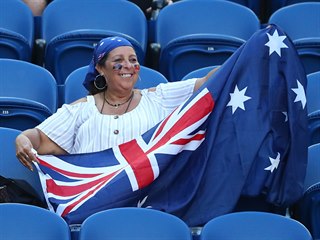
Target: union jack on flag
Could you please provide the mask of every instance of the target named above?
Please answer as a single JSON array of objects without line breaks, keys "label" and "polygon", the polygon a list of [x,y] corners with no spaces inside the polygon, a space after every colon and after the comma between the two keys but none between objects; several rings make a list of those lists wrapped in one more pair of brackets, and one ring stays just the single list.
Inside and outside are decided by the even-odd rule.
[{"label": "union jack on flag", "polygon": [[[123,201],[122,197],[133,191],[139,190],[151,184],[168,165],[174,160],[170,159],[183,150],[195,151],[205,138],[205,129],[203,129],[203,124],[207,119],[213,108],[214,103],[211,95],[207,89],[203,89],[194,99],[184,106],[180,106],[170,115],[151,131],[144,135],[133,140],[107,150],[97,153],[60,156],[45,156],[38,157],[39,163],[38,167],[46,188],[50,208],[63,217],[77,210],[90,199],[95,208],[103,208],[117,201]],[[94,202],[93,197],[101,191],[105,191],[110,192],[109,197],[102,202],[99,200]],[[159,154],[171,155],[172,157],[156,159]],[[84,166],[78,165],[89,160],[93,166]],[[121,180],[126,183],[116,184]],[[116,192],[119,198],[114,197]],[[72,158],[72,162],[67,161]]]},{"label": "union jack on flag", "polygon": [[306,101],[306,75],[293,43],[279,27],[272,25],[258,31],[231,56],[219,69],[193,96],[157,125],[139,137],[111,149],[94,153],[57,156],[38,156],[39,163],[37,167],[47,201],[50,209],[63,217],[70,224],[78,224],[92,214],[107,209],[118,207],[147,207],[171,213],[181,218],[190,226],[201,226],[214,217],[231,212],[235,209],[240,196],[263,198],[266,203],[286,208],[302,197],[307,160],[308,139]]}]

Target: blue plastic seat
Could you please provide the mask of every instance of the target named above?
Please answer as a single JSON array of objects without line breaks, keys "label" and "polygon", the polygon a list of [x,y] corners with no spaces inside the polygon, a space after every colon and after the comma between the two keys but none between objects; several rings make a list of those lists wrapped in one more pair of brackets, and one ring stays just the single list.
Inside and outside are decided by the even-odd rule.
[{"label": "blue plastic seat", "polygon": [[314,240],[320,239],[320,227],[319,229],[320,221],[320,181],[318,181],[318,182],[309,187],[305,192],[303,196],[300,200],[294,207],[294,211],[292,217],[300,222],[306,226],[311,234]]},{"label": "blue plastic seat", "polygon": [[40,123],[56,111],[57,105],[57,88],[55,80],[51,73],[42,67],[25,61],[9,59],[0,59],[0,127],[7,127],[22,130],[34,127]]},{"label": "blue plastic seat", "polygon": [[[75,70],[67,77],[64,88],[64,98],[62,101],[65,103],[70,103],[83,97],[88,94],[87,90],[83,87],[82,83],[84,79],[87,72],[88,66],[84,66]],[[154,87],[161,83],[165,83],[169,81],[159,72],[150,68],[141,65],[140,71],[139,78],[136,83],[135,88],[141,89]]]},{"label": "blue plastic seat", "polygon": [[319,22],[320,14],[320,2],[305,2],[290,5],[283,7],[274,12],[270,17],[268,23],[272,23],[277,25],[283,29],[286,32],[293,42],[296,48],[304,66],[306,73],[309,74],[320,70],[320,20]]},{"label": "blue plastic seat", "polygon": [[64,220],[60,217],[54,213],[49,211],[49,210],[29,205],[13,203],[2,203],[0,206],[0,222],[1,228],[0,235],[0,239],[15,240],[29,239],[36,240],[70,240],[70,234],[68,226]]},{"label": "blue plastic seat", "polygon": [[207,74],[214,68],[219,67],[217,66],[209,66],[201,68],[200,68],[192,71],[184,76],[181,80],[187,80],[187,79],[203,77]]},{"label": "blue plastic seat", "polygon": [[37,171],[31,171],[22,165],[16,157],[15,152],[16,154],[15,147],[15,140],[17,136],[22,132],[15,129],[8,128],[4,128],[0,127],[0,143],[1,147],[0,156],[0,174],[1,176],[15,180],[19,183],[24,184],[24,182],[28,184],[33,188],[29,190],[32,194],[36,196],[45,203],[45,201],[39,177]]},{"label": "blue plastic seat", "polygon": [[295,205],[290,208],[292,217],[302,223],[308,228],[312,235],[314,239],[320,239],[320,230],[319,226],[320,222],[320,143],[312,145],[308,147],[308,164],[307,168],[305,181],[304,186],[304,195]]},{"label": "blue plastic seat", "polygon": [[207,66],[220,65],[230,56],[247,40],[251,37],[253,33],[260,29],[260,23],[258,18],[252,10],[242,5],[227,1],[198,0],[200,1],[180,1],[167,6],[160,11],[156,21],[156,33],[155,40],[157,44],[152,45],[160,47],[159,66],[159,71],[170,81],[174,81],[181,80],[183,76],[192,71]]},{"label": "blue plastic seat", "polygon": [[313,185],[319,182],[320,182],[320,143],[316,143],[318,144],[314,144],[308,147],[308,163],[307,167],[305,180],[304,185],[304,191],[305,191]]},{"label": "blue plastic seat", "polygon": [[54,0],[45,9],[42,16],[42,38],[46,43],[46,47],[44,57],[44,66],[55,76],[58,85],[63,85],[68,75],[74,70],[90,63],[94,46],[98,42],[103,38],[116,35],[121,36],[129,40],[134,46],[138,56],[139,62],[143,64],[145,56],[147,44],[147,21],[144,14],[139,7],[130,1],[120,0],[110,0],[106,1],[96,0],[67,1],[61,0]]},{"label": "blue plastic seat", "polygon": [[192,240],[191,233],[188,226],[180,219],[170,214],[156,210],[144,208],[116,208],[114,209],[106,210],[92,215],[86,219],[83,223],[80,231],[79,240],[89,240],[87,239],[102,240],[113,239],[130,240],[134,239],[141,240],[174,240],[172,239],[181,240]]},{"label": "blue plastic seat", "polygon": [[312,73],[311,73],[307,75],[307,88],[306,92],[307,102],[308,113],[311,113],[317,110],[320,110],[320,71]]},{"label": "blue plastic seat", "polygon": [[11,0],[9,1],[0,1],[0,58],[6,58],[23,60],[27,61],[31,61],[31,57],[33,45],[34,37],[34,25],[33,16],[31,11],[29,7],[20,0]]},{"label": "blue plastic seat", "polygon": [[293,219],[276,214],[271,213],[250,211],[251,212],[240,212],[223,215],[215,218],[206,223],[202,230],[200,237],[201,240],[236,240],[240,239],[251,240],[267,240],[271,239],[278,240],[312,240],[311,234],[305,226]]},{"label": "blue plastic seat", "polygon": [[268,17],[270,17],[273,13],[281,8],[294,4],[308,2],[320,2],[317,0],[270,0],[266,2],[266,8],[265,10]]},{"label": "blue plastic seat", "polygon": [[309,146],[314,145],[312,144],[320,143],[320,109],[308,114],[308,122],[309,140]]}]

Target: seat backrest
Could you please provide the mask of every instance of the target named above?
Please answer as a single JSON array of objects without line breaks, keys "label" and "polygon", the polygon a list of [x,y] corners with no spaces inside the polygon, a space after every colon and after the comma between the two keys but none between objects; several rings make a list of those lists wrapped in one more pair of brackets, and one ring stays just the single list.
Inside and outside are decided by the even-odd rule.
[{"label": "seat backrest", "polygon": [[55,80],[51,73],[42,67],[34,64],[23,61],[8,59],[0,59],[0,97],[17,97],[32,100],[40,103],[46,106],[52,113],[56,111],[57,105],[57,88]]},{"label": "seat backrest", "polygon": [[269,0],[268,2],[267,0],[267,5],[265,10],[268,18],[275,12],[281,8],[294,4],[308,2],[317,2],[314,0]]},{"label": "seat backrest", "polygon": [[34,33],[34,24],[32,12],[30,8],[21,0],[11,0],[9,1],[0,1],[0,29],[4,29],[9,30],[13,32],[21,34],[28,42],[31,47],[33,45]]},{"label": "seat backrest", "polygon": [[4,128],[0,127],[0,144],[1,148],[0,155],[0,175],[4,177],[9,178],[16,180],[21,180],[26,182],[32,186],[34,191],[32,193],[37,195],[40,199],[44,201],[44,197],[42,189],[40,182],[39,177],[36,171],[31,171],[22,165],[16,157],[15,152],[16,154],[15,147],[15,140],[17,136],[22,132],[15,129],[8,128]]},{"label": "seat backrest", "polygon": [[306,2],[304,3],[299,3],[286,6],[279,9],[272,14],[269,19],[268,23],[273,23],[277,25],[283,29],[293,41],[298,39],[315,37],[320,38],[320,23],[319,19],[320,15],[320,2]]},{"label": "seat backrest", "polygon": [[[70,103],[79,99],[87,95],[87,91],[82,84],[88,69],[88,65],[75,70],[67,77],[64,88],[64,103]],[[150,68],[141,65],[139,77],[136,83],[135,88],[141,89],[154,87],[161,83],[165,83],[169,81],[159,72]]]},{"label": "seat backrest", "polygon": [[309,140],[309,146],[314,145],[312,144],[320,143],[320,109],[314,111],[313,112],[308,114],[308,122]]},{"label": "seat backrest", "polygon": [[62,0],[55,0],[50,3],[43,12],[42,19],[42,38],[46,40],[47,43],[56,36],[75,30],[85,29],[100,30],[106,30],[123,33],[133,38],[140,43],[143,49],[146,50],[147,42],[147,22],[144,14],[139,7],[129,1],[121,0],[110,0],[106,1],[96,0],[70,0],[66,1]]},{"label": "seat backrest", "polygon": [[233,36],[241,39],[246,40],[256,31],[260,28],[259,20],[255,13],[250,9],[242,5],[227,1],[198,0],[196,1],[181,1],[167,6],[160,11],[156,21],[156,42],[160,44],[163,49],[170,41],[178,37],[191,34],[220,34]]},{"label": "seat backrest", "polygon": [[[307,228],[297,221],[287,217],[271,213],[250,211],[251,212],[239,212],[223,215],[215,218],[206,223],[202,230],[200,237],[201,240],[212,240],[216,239],[223,240],[231,240],[244,239],[249,240],[266,239],[279,239],[283,240],[287,239],[294,240],[313,240]],[[267,232],[266,229],[273,229]]]},{"label": "seat backrest", "polygon": [[[306,191],[309,187],[318,182],[320,182],[320,143],[316,143],[318,144],[314,144],[308,147],[308,163],[307,167],[305,180],[304,185],[304,191]],[[320,135],[320,130],[319,133]]]},{"label": "seat backrest", "polygon": [[21,59],[19,60],[31,61],[32,50],[33,46],[34,36],[34,20],[33,15],[29,7],[20,0],[11,0],[9,1],[0,1],[0,58]]},{"label": "seat backrest", "polygon": [[144,89],[154,87],[161,83],[167,83],[168,81],[161,73],[151,68],[143,66],[141,66],[140,70],[139,77],[135,85],[135,88],[142,89]]},{"label": "seat backrest", "polygon": [[293,218],[297,220],[306,226],[314,239],[320,239],[320,227],[319,229],[320,221],[320,181],[318,181],[311,186],[305,191],[303,196],[299,201],[294,207],[292,212]]},{"label": "seat backrest", "polygon": [[55,80],[51,73],[42,67],[25,61],[9,59],[0,59],[0,127],[8,127],[23,130],[34,127],[40,123],[57,110],[57,88]]},{"label": "seat backrest", "polygon": [[198,78],[203,77],[207,74],[214,68],[219,67],[217,66],[208,66],[206,67],[205,67],[192,71],[183,77],[181,80],[185,80],[193,78]]},{"label": "seat backrest", "polygon": [[70,235],[69,228],[66,222],[60,217],[54,213],[49,211],[49,210],[34,206],[24,204],[10,203],[2,203],[0,206],[0,222],[1,228],[0,235],[0,239],[17,240],[25,239],[42,240],[51,240],[55,239],[64,240],[70,240]]},{"label": "seat backrest", "polygon": [[46,43],[44,58],[44,66],[52,73],[56,80],[59,87],[59,95],[61,95],[60,86],[64,84],[67,77],[74,70],[91,62],[94,46],[103,38],[113,36],[122,36],[131,42],[137,54],[139,61],[143,64],[145,59],[147,43],[147,21],[144,14],[139,7],[130,1],[122,0],[110,0],[106,1],[96,0],[80,0],[82,1],[70,0],[66,1],[62,0],[55,0],[49,4],[42,14],[42,37]]},{"label": "seat backrest", "polygon": [[70,73],[65,82],[64,89],[64,99],[61,100],[61,102],[66,103],[71,103],[81,98],[87,96],[88,92],[84,86],[82,84],[85,78],[88,68],[88,66],[84,66],[77,69]]},{"label": "seat backrest", "polygon": [[186,240],[191,240],[191,233],[187,225],[180,219],[170,214],[156,210],[144,208],[116,208],[114,209],[106,210],[92,215],[86,219],[83,223],[80,231],[79,240],[93,239],[98,240],[113,239],[130,240],[134,239],[145,240],[154,240],[158,239],[165,240],[181,239]]},{"label": "seat backrest", "polygon": [[307,101],[308,113],[311,113],[317,110],[320,110],[320,71],[312,73],[311,73],[307,75],[307,89],[306,93]]}]

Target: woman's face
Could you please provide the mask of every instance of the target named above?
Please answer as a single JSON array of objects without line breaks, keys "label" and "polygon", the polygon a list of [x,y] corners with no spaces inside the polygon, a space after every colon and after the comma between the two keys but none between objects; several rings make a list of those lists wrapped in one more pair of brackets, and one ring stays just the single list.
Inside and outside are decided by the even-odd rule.
[{"label": "woman's face", "polygon": [[109,53],[104,65],[99,72],[104,74],[107,80],[108,88],[110,91],[111,89],[118,90],[131,90],[134,86],[138,78],[139,73],[140,69],[140,66],[138,62],[136,54],[133,48],[129,46],[122,46],[114,49]]}]

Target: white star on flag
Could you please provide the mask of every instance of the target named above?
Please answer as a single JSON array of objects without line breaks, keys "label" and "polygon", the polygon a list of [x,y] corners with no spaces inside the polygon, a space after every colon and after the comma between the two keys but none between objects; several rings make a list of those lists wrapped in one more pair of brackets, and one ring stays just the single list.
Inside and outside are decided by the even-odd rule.
[{"label": "white star on flag", "polygon": [[277,155],[278,156],[274,159],[270,157],[269,156],[270,163],[271,161],[271,165],[265,168],[264,170],[268,170],[272,172],[276,169],[277,169],[278,166],[280,162],[280,154],[278,151]]},{"label": "white star on flag", "polygon": [[301,101],[302,105],[303,110],[304,109],[307,99],[306,101],[306,96],[305,91],[301,83],[297,80],[297,84],[298,88],[292,88],[292,92],[293,90],[297,95],[294,101],[295,102]]},{"label": "white star on flag", "polygon": [[231,98],[227,106],[232,106],[232,114],[238,109],[236,108],[240,108],[244,110],[245,110],[244,103],[246,101],[252,98],[244,95],[247,89],[247,87],[246,87],[240,91],[239,90],[236,84],[235,88],[234,93],[230,93],[230,96]]},{"label": "white star on flag", "polygon": [[281,48],[287,48],[289,47],[285,44],[283,42],[286,37],[287,36],[279,36],[277,31],[276,29],[272,36],[271,34],[267,33],[269,40],[265,45],[269,47],[269,56],[274,52],[276,52],[281,58]]}]

